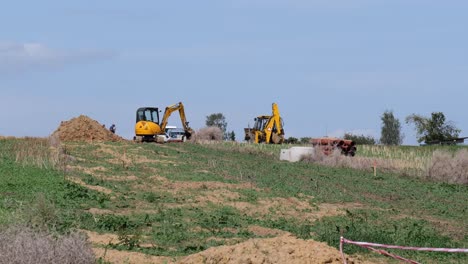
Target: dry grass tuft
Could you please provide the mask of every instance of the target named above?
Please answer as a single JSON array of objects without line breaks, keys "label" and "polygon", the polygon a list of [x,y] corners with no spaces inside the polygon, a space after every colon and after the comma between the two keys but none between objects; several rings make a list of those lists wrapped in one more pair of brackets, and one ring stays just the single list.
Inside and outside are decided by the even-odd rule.
[{"label": "dry grass tuft", "polygon": [[468,184],[468,151],[464,149],[453,154],[448,152],[437,150],[433,153],[431,162],[428,169],[427,177],[433,180],[441,181],[451,183],[464,184]]},{"label": "dry grass tuft", "polygon": [[206,127],[201,129],[194,134],[191,139],[194,142],[213,141],[222,141],[223,139],[223,131],[218,127],[212,126],[210,127]]},{"label": "dry grass tuft", "polygon": [[15,140],[12,146],[12,151],[15,156],[15,161],[21,164],[26,165],[31,165],[36,166],[42,168],[57,168],[61,164],[67,159],[70,158],[65,154],[66,150],[62,145],[57,137],[43,138],[26,137],[24,138]]},{"label": "dry grass tuft", "polygon": [[400,173],[406,175],[414,175],[416,171],[414,168],[412,168],[410,163],[403,160],[397,160],[381,158],[361,157],[353,157],[345,156],[341,154],[340,150],[336,150],[329,155],[325,155],[319,148],[315,148],[314,154],[312,155],[302,157],[302,160],[306,162],[310,162],[330,167],[346,168],[350,168],[367,171],[373,171],[374,165],[378,172],[387,172]]},{"label": "dry grass tuft", "polygon": [[341,155],[338,150],[329,155],[325,155],[319,148],[316,148],[313,155],[303,156],[302,160],[306,162],[311,162],[330,167],[349,168],[357,169],[361,170],[372,171],[375,165],[378,172],[388,172],[421,177],[427,177],[428,179],[455,184],[468,184],[468,150],[463,149],[455,153],[441,150],[435,150],[432,155],[432,158],[427,160],[427,162],[422,162],[418,163],[414,158],[405,160],[401,157],[393,159],[388,157],[349,157]]},{"label": "dry grass tuft", "polygon": [[[327,155],[326,156],[320,148],[314,148],[314,151],[312,155],[306,155],[302,156],[301,160],[303,161],[315,163],[326,166],[333,167],[353,167],[352,164],[353,164],[352,160],[355,161],[356,159],[348,157],[342,155],[340,150],[336,149],[331,154]],[[357,167],[355,168],[359,169],[361,168]]]},{"label": "dry grass tuft", "polygon": [[90,245],[83,234],[77,233],[72,233],[68,235],[61,236],[56,238],[44,232],[36,232],[30,229],[15,227],[0,232],[0,264],[15,263],[21,264],[26,263],[95,263],[95,257]]}]

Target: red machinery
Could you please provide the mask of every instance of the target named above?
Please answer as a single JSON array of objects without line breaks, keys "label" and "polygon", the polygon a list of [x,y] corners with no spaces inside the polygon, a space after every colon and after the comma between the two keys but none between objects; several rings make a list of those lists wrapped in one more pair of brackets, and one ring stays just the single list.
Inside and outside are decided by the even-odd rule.
[{"label": "red machinery", "polygon": [[342,154],[348,156],[354,156],[357,150],[355,142],[351,140],[348,140],[336,138],[331,138],[325,137],[323,138],[315,138],[310,140],[310,142],[313,146],[317,146],[321,148],[324,154],[327,155],[331,154],[335,149],[340,149]]}]

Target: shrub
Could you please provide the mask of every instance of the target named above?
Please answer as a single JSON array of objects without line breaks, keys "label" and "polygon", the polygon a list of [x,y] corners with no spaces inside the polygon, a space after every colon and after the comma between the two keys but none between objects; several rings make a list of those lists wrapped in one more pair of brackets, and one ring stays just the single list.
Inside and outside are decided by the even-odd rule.
[{"label": "shrub", "polygon": [[87,241],[85,236],[79,233],[72,233],[64,236],[54,237],[44,232],[36,232],[30,229],[15,227],[0,232],[0,260],[0,264],[7,263],[85,263],[95,263],[95,257],[90,245]]},{"label": "shrub", "polygon": [[192,136],[192,140],[195,142],[210,141],[222,141],[223,139],[224,134],[222,130],[218,127],[214,126],[209,126],[211,127],[206,127],[201,129]]},{"label": "shrub", "polygon": [[438,150],[434,151],[431,162],[428,169],[427,177],[434,180],[442,181],[450,183],[468,184],[468,150],[462,149],[454,154]]}]

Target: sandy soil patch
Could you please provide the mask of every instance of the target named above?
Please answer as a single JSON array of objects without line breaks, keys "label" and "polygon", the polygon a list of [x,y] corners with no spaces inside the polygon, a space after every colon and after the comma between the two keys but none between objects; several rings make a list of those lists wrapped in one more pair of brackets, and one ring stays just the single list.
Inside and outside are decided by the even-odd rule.
[{"label": "sandy soil patch", "polygon": [[[244,242],[228,246],[213,247],[201,252],[185,257],[174,258],[170,257],[146,255],[142,253],[100,248],[93,248],[97,258],[101,257],[106,261],[113,263],[158,263],[197,264],[201,263],[212,264],[229,264],[233,263],[266,264],[280,263],[297,264],[322,264],[326,263],[335,264],[342,263],[341,256],[338,250],[329,246],[325,243],[308,240],[298,239],[288,234],[285,234],[277,237],[262,239],[251,239]],[[89,231],[85,231],[88,235],[94,244],[108,244],[110,240],[116,238],[111,234],[106,234],[102,235]],[[389,263],[384,259],[372,259],[366,260],[359,256],[347,257],[348,263],[359,263],[366,264]]]},{"label": "sandy soil patch", "polygon": [[225,202],[225,204],[232,206],[245,213],[251,216],[255,216],[260,217],[268,215],[273,215],[278,218],[281,217],[307,219],[314,221],[323,217],[340,215],[344,214],[344,209],[361,207],[361,205],[353,203],[343,204],[321,204],[314,206],[307,201],[300,200],[292,197],[290,198],[274,198],[260,199],[257,203],[241,202]]},{"label": "sandy soil patch", "polygon": [[89,208],[91,209],[86,210],[90,213],[94,215],[111,214],[114,212],[112,211],[107,209],[93,208]]},{"label": "sandy soil patch", "polygon": [[89,241],[94,244],[107,245],[113,243],[111,244],[115,244],[119,242],[118,236],[115,234],[111,234],[107,233],[103,234],[100,234],[96,232],[85,230],[79,230],[85,233],[88,237],[88,241]]},{"label": "sandy soil patch", "polygon": [[97,173],[102,172],[106,172],[107,170],[107,169],[101,166],[94,167],[88,168],[90,167],[84,167],[71,165],[67,165],[67,170],[80,171],[81,171],[87,174],[95,176]]},{"label": "sandy soil patch", "polygon": [[98,248],[92,248],[97,258],[101,258],[106,261],[116,264],[166,264],[177,263],[175,258],[159,256],[152,256],[137,252],[122,251],[110,249]]},{"label": "sandy soil patch", "polygon": [[[342,263],[341,257],[338,250],[323,243],[310,240],[302,240],[289,235],[284,235],[275,238],[259,239],[251,239],[235,245],[211,248],[205,251],[184,258],[176,263],[195,264],[203,263],[212,264],[244,263],[255,264],[280,263],[297,264],[305,264]],[[366,263],[364,264],[377,263],[374,261],[370,262],[357,258],[348,258],[349,263]]]},{"label": "sandy soil patch", "polygon": [[[239,189],[251,189],[252,187],[250,183],[226,183],[214,181],[205,181],[201,182],[187,181],[173,181],[159,175],[155,175],[148,178],[155,183],[152,185],[139,185],[135,187],[140,190],[143,187],[146,191],[149,188],[155,188],[158,190],[163,189],[168,191],[172,193],[183,192],[190,189],[197,190],[197,189],[204,190],[224,189],[228,190]],[[254,188],[258,191],[260,189]]]}]

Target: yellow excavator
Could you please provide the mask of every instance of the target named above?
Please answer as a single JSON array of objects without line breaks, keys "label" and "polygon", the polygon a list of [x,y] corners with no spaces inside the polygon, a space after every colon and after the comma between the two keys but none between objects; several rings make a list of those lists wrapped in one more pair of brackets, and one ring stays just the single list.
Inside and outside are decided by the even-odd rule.
[{"label": "yellow excavator", "polygon": [[272,107],[272,115],[268,116],[265,115],[256,117],[255,119],[254,128],[244,128],[245,134],[245,140],[251,142],[257,143],[278,144],[282,144],[284,141],[284,135],[283,122],[280,116],[277,104],[273,102]]},{"label": "yellow excavator", "polygon": [[159,114],[160,110],[156,107],[146,107],[138,108],[136,112],[136,118],[135,133],[134,140],[137,142],[150,142],[155,141],[159,143],[164,143],[165,131],[168,119],[173,112],[178,110],[185,133],[186,140],[190,138],[194,131],[190,128],[186,119],[184,108],[182,102],[166,107],[161,123],[160,121]]}]

